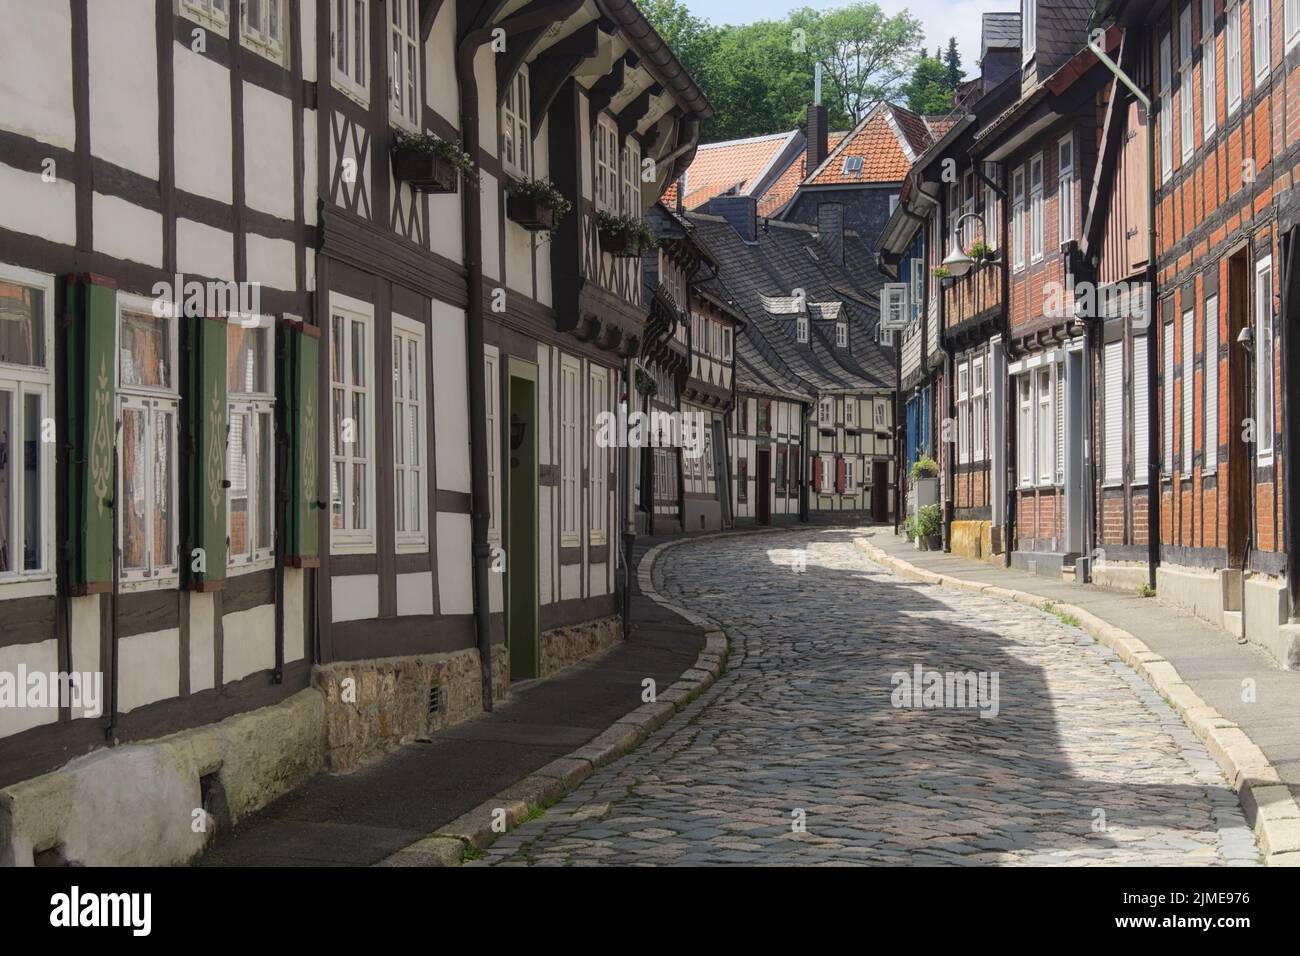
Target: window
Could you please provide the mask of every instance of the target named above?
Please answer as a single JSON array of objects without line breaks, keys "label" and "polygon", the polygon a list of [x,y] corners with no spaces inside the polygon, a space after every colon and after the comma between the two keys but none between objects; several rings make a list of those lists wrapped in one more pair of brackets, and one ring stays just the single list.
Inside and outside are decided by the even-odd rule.
[{"label": "window", "polygon": [[854,489],[854,463],[852,459],[843,459],[844,476],[843,493],[853,493]]},{"label": "window", "polygon": [[845,415],[844,419],[846,427],[851,428],[855,426],[856,420],[856,414],[857,398],[851,396],[845,399],[844,411]]},{"label": "window", "polygon": [[1226,18],[1225,61],[1226,92],[1227,98],[1227,112],[1230,117],[1240,106],[1242,98],[1241,22],[1241,18],[1245,0],[1240,0],[1233,9],[1228,10]]},{"label": "window", "polygon": [[331,301],[330,351],[331,379],[331,551],[338,553],[374,552],[375,547],[373,441],[374,412],[370,371],[373,339],[373,313],[371,305],[336,294]]},{"label": "window", "polygon": [[53,417],[54,287],[52,278],[30,271],[5,267],[0,269],[0,582],[8,583],[37,577],[49,578],[53,569],[54,441],[44,441],[43,422]]},{"label": "window", "polygon": [[420,60],[420,22],[416,0],[389,0],[391,8],[390,38],[391,58],[389,82],[390,86],[390,114],[400,125],[417,130],[421,127],[419,66]]},{"label": "window", "polygon": [[1255,317],[1256,407],[1255,426],[1257,462],[1264,465],[1273,459],[1275,422],[1274,417],[1274,327],[1271,255],[1258,260],[1256,268],[1255,297]]},{"label": "window", "polygon": [[500,464],[501,440],[499,356],[494,347],[489,346],[485,355],[485,411],[489,514],[488,539],[493,542],[499,542],[501,537]]},{"label": "window", "polygon": [[1074,208],[1075,183],[1074,179],[1072,137],[1067,135],[1058,142],[1058,205],[1059,243],[1064,244],[1076,237],[1075,229]]},{"label": "window", "polygon": [[963,176],[963,196],[961,208],[961,215],[963,222],[961,240],[964,248],[968,248],[978,237],[977,232],[978,224],[973,215],[966,217],[975,212],[975,176],[973,169],[965,172]]},{"label": "window", "polygon": [[621,153],[622,213],[627,216],[638,218],[641,214],[640,163],[639,144],[629,139]]},{"label": "window", "polygon": [[819,403],[818,419],[819,425],[829,425],[832,421],[832,400],[829,398],[823,398]]},{"label": "window", "polygon": [[846,156],[843,161],[842,172],[846,174],[861,173],[863,166],[863,156]]},{"label": "window", "polygon": [[890,330],[905,328],[908,322],[908,285],[904,283],[887,283],[882,287],[880,304],[881,322],[882,328]]},{"label": "window", "polygon": [[1018,405],[1017,432],[1017,450],[1019,482],[1022,487],[1032,486],[1034,477],[1033,452],[1033,425],[1032,383],[1029,375],[1023,375],[1016,378]]},{"label": "window", "polygon": [[369,0],[335,0],[331,3],[333,36],[331,45],[333,78],[339,88],[364,104],[368,104],[369,95],[368,76],[368,15]]},{"label": "window", "polygon": [[531,139],[529,74],[527,66],[522,66],[508,86],[501,113],[501,155],[503,166],[507,171],[525,179],[531,178],[532,173],[531,158]]},{"label": "window", "polygon": [[1036,0],[1022,0],[1022,42],[1023,59],[1026,63],[1032,58],[1036,48]]},{"label": "window", "polygon": [[911,264],[909,297],[910,315],[913,322],[920,320],[924,297],[924,260],[920,258],[911,258]]},{"label": "window", "polygon": [[1204,470],[1209,473],[1217,471],[1219,437],[1218,420],[1219,321],[1217,296],[1210,296],[1205,303],[1205,343],[1204,352],[1205,360],[1204,383],[1205,393],[1204,414]]},{"label": "window", "polygon": [[1191,2],[1184,4],[1181,10],[1179,24],[1180,88],[1180,135],[1181,161],[1186,164],[1194,152],[1194,88],[1193,79]]},{"label": "window", "polygon": [[617,130],[611,120],[602,115],[599,119],[596,127],[595,198],[597,207],[612,213],[618,213],[619,191],[619,155]]},{"label": "window", "polygon": [[972,460],[979,462],[985,460],[984,438],[985,368],[984,360],[981,356],[974,359],[972,365],[971,406],[971,423],[973,447]]},{"label": "window", "polygon": [[999,231],[997,213],[998,203],[997,194],[991,183],[997,182],[998,168],[997,163],[985,163],[985,177],[983,205],[983,241],[992,249],[997,248]]},{"label": "window", "polygon": [[241,43],[279,63],[283,63],[283,51],[282,28],[284,21],[282,5],[283,0],[241,0]]},{"label": "window", "polygon": [[1040,484],[1051,484],[1054,477],[1056,461],[1055,446],[1055,416],[1053,406],[1053,375],[1051,366],[1037,370],[1037,439],[1036,443],[1037,461],[1037,477]]},{"label": "window", "polygon": [[274,450],[274,375],[273,327],[268,319],[250,327],[237,318],[227,323],[227,383],[228,403],[226,455],[228,564],[233,570],[268,564],[273,558],[275,513],[274,488],[275,459]]},{"label": "window", "polygon": [[1216,128],[1217,116],[1216,37],[1214,31],[1214,0],[1203,0],[1202,16],[1203,36],[1201,71],[1202,85],[1202,128],[1204,137],[1210,136]]},{"label": "window", "polygon": [[798,343],[807,343],[809,340],[809,318],[805,315],[798,315],[796,322],[796,334]]},{"label": "window", "polygon": [[1284,24],[1285,49],[1288,53],[1300,40],[1300,0],[1284,0]]},{"label": "window", "polygon": [[840,348],[846,348],[848,344],[847,325],[845,322],[837,322],[836,327],[836,345]]},{"label": "window", "polygon": [[176,510],[178,469],[175,456],[179,397],[176,375],[177,355],[176,320],[173,314],[154,315],[154,300],[119,295],[117,321],[119,437],[119,527],[121,579],[131,583],[172,581],[177,575],[178,532]]},{"label": "window", "polygon": [[889,197],[889,215],[892,217],[896,211],[899,204],[900,198],[899,194],[895,193],[891,193]]},{"label": "window", "polygon": [[427,481],[426,470],[426,417],[425,332],[422,325],[395,313],[393,319],[393,376],[394,484],[395,545],[397,551],[427,551],[428,543],[426,520]]},{"label": "window", "polygon": [[610,453],[606,442],[600,439],[599,415],[606,410],[609,400],[609,373],[605,368],[590,365],[589,384],[591,397],[590,436],[588,487],[590,516],[589,535],[591,544],[605,544],[608,535],[607,518],[609,507],[608,480]]},{"label": "window", "polygon": [[1021,271],[1025,267],[1024,236],[1025,189],[1024,167],[1018,167],[1013,175],[1012,245],[1013,261],[1013,267],[1015,271]]},{"label": "window", "polygon": [[1103,452],[1103,484],[1121,484],[1124,476],[1123,443],[1123,340],[1105,343],[1103,350],[1103,402],[1102,406]]},{"label": "window", "polygon": [[821,486],[819,490],[825,493],[831,493],[835,491],[835,460],[833,456],[829,455],[820,455],[821,465]]},{"label": "window", "polygon": [[1148,393],[1148,337],[1144,335],[1133,338],[1132,407],[1132,426],[1133,464],[1132,484],[1142,486],[1148,484],[1149,464],[1149,407],[1150,397]]},{"label": "window", "polygon": [[[777,494],[782,493],[786,490],[786,453],[783,449],[778,449],[775,454],[776,465],[775,466],[775,486]],[[762,489],[758,489],[760,494],[764,491]]]},{"label": "window", "polygon": [[1041,154],[1031,159],[1029,177],[1030,199],[1030,228],[1031,262],[1042,261],[1044,246],[1043,209],[1043,158]]},{"label": "window", "polygon": [[579,377],[580,367],[577,359],[563,356],[561,361],[560,392],[560,447],[561,469],[560,481],[561,501],[561,545],[573,546],[580,544],[579,533],[579,509],[580,499],[578,477],[580,450],[578,434],[580,413],[579,404]]},{"label": "window", "polygon": [[1171,35],[1167,31],[1161,37],[1159,50],[1160,62],[1160,86],[1158,94],[1160,105],[1160,137],[1161,171],[1162,182],[1168,181],[1172,174],[1173,140],[1171,111],[1172,95],[1172,78]]},{"label": "window", "polygon": [[722,357],[724,361],[731,362],[733,357],[732,350],[733,343],[732,338],[732,331],[729,327],[722,330],[723,352]]},{"label": "window", "polygon": [[738,501],[743,503],[748,501],[748,460],[742,457],[738,461],[737,465],[738,469],[737,478],[737,497]]},{"label": "window", "polygon": [[736,404],[735,413],[736,430],[737,434],[742,435],[748,434],[748,399],[741,398]]},{"label": "window", "polygon": [[969,363],[963,363],[958,367],[956,404],[958,413],[958,462],[964,464],[970,462],[970,432],[971,428],[969,398]]},{"label": "window", "polygon": [[1193,415],[1195,344],[1194,333],[1195,319],[1193,310],[1187,310],[1182,317],[1182,425],[1180,462],[1181,466],[1180,471],[1184,476],[1192,474],[1195,448],[1194,419]]},{"label": "window", "polygon": [[180,11],[198,22],[205,22],[220,29],[226,28],[228,21],[228,8],[229,0],[180,0]]},{"label": "window", "polygon": [[1162,377],[1163,403],[1163,451],[1162,474],[1167,477],[1172,474],[1172,467],[1174,444],[1173,400],[1175,344],[1174,340],[1173,323],[1169,322],[1164,325],[1163,348],[1164,369]]},{"label": "window", "polygon": [[1271,62],[1271,0],[1253,0],[1252,14],[1251,16],[1253,28],[1252,57],[1254,68],[1254,77],[1256,85],[1262,83],[1269,74]]}]

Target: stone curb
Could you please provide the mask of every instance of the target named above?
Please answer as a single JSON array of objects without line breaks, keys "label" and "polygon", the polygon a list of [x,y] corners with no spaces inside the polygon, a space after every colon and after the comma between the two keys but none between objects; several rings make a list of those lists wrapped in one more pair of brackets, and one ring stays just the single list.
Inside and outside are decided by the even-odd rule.
[{"label": "stone curb", "polygon": [[974,591],[1044,611],[1076,617],[1081,628],[1110,650],[1161,694],[1202,742],[1237,792],[1247,819],[1251,821],[1267,866],[1300,866],[1300,808],[1264,754],[1239,726],[1210,707],[1180,676],[1175,666],[1127,631],[1082,608],[1024,591],[1005,588],[928,571],[891,555],[862,537],[853,539],[856,546],[877,563],[905,577],[950,588]]},{"label": "stone curb", "polygon": [[686,537],[654,546],[641,559],[636,573],[643,595],[705,630],[705,645],[694,664],[652,702],[638,706],[584,746],[549,763],[428,836],[390,854],[373,866],[459,866],[467,854],[483,850],[501,835],[492,826],[504,814],[507,832],[530,818],[531,808],[548,806],[574,790],[596,770],[627,754],[720,678],[725,669],[729,648],[726,634],[713,620],[670,603],[654,586],[653,568],[662,552],[676,545],[732,535],[778,532],[788,529],[773,529],[762,531],[731,531]]}]

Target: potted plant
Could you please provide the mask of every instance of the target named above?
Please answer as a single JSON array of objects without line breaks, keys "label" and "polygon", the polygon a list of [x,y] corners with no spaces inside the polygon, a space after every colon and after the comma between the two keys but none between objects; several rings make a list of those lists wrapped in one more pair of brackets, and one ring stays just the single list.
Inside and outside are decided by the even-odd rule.
[{"label": "potted plant", "polygon": [[996,258],[996,252],[989,244],[982,240],[975,240],[966,251],[966,255],[977,261],[984,262],[993,262]]},{"label": "potted plant", "polygon": [[917,550],[938,550],[941,546],[940,530],[941,512],[938,504],[931,504],[920,509],[914,522],[915,542]]},{"label": "potted plant", "polygon": [[954,278],[950,270],[944,266],[937,266],[932,269],[932,274],[939,280],[941,287],[948,288],[952,286],[954,282]]},{"label": "potted plant", "polygon": [[657,384],[653,376],[644,369],[637,367],[635,380],[636,390],[640,393],[651,397],[657,394]]},{"label": "potted plant", "polygon": [[478,180],[472,159],[458,141],[443,139],[428,133],[415,133],[396,131],[391,151],[394,176],[400,181],[408,183],[415,190],[428,193],[452,193],[456,191],[458,174],[463,175],[470,184]]},{"label": "potted plant", "polygon": [[913,463],[910,473],[913,483],[924,479],[937,478],[939,474],[939,468],[938,464],[927,451],[923,450],[918,453],[917,460]]},{"label": "potted plant", "polygon": [[642,219],[600,211],[597,214],[597,226],[600,244],[602,250],[618,257],[639,257],[643,252],[656,248],[658,241],[652,229]]},{"label": "potted plant", "polygon": [[523,180],[511,180],[507,188],[507,214],[509,218],[530,231],[552,232],[572,208],[572,204],[550,180],[527,179]]}]

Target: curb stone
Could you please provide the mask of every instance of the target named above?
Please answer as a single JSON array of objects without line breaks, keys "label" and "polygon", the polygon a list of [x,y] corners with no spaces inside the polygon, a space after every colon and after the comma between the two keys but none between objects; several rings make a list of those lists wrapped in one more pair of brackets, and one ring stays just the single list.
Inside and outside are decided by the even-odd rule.
[{"label": "curb stone", "polygon": [[1076,617],[1080,628],[1093,636],[1102,645],[1114,651],[1119,658],[1160,693],[1202,743],[1235,789],[1247,819],[1253,825],[1266,866],[1300,866],[1300,809],[1263,752],[1240,727],[1208,705],[1182,678],[1173,663],[1152,651],[1136,636],[1084,609],[1024,591],[1008,589],[927,571],[889,554],[866,539],[858,537],[853,542],[875,562],[904,577],[935,583],[955,589],[976,591],[1038,609]]},{"label": "curb stone", "polygon": [[503,834],[492,829],[497,810],[505,810],[507,833],[528,817],[530,806],[549,806],[581,785],[596,770],[627,754],[714,683],[725,669],[729,648],[725,632],[716,621],[671,603],[656,588],[652,573],[661,552],[678,545],[740,534],[784,533],[783,528],[760,531],[729,531],[681,538],[653,546],[642,558],[635,571],[643,596],[705,630],[705,644],[694,664],[652,702],[638,706],[585,745],[551,762],[429,835],[385,857],[373,866],[459,866],[471,849],[481,851]]}]

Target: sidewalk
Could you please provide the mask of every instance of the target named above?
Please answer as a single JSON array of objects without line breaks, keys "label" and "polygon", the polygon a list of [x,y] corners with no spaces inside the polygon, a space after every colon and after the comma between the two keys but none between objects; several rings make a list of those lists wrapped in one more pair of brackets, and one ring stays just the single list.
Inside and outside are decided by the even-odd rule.
[{"label": "sidewalk", "polygon": [[[441,828],[538,769],[588,743],[641,704],[642,680],[649,676],[665,689],[694,664],[705,643],[703,631],[642,595],[634,573],[631,635],[614,648],[553,677],[512,690],[511,700],[494,711],[438,733],[427,743],[412,743],[349,775],[322,774],[218,837],[195,864],[233,866],[368,866]],[[634,554],[634,570],[649,549],[673,538],[638,538]]]},{"label": "sidewalk", "polygon": [[[1062,604],[1071,604],[1136,637],[1175,667],[1179,676],[1202,700],[1243,732],[1260,749],[1294,798],[1300,799],[1300,672],[1280,670],[1271,657],[1253,645],[1237,643],[1229,634],[1183,611],[1133,594],[1080,585],[939,552],[917,551],[906,539],[881,529],[868,529],[858,536],[894,559],[926,571],[1011,590],[1025,591]],[[1243,702],[1243,680],[1254,680],[1255,703]]]}]

